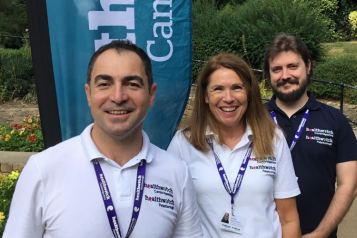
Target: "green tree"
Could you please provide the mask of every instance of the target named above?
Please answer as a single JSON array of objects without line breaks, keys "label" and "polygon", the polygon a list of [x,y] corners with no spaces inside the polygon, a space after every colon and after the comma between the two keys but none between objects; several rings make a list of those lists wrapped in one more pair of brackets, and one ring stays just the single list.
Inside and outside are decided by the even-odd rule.
[{"label": "green tree", "polygon": [[351,28],[351,26],[349,22],[349,16],[350,12],[355,11],[357,10],[357,1],[355,0],[339,0],[338,3],[338,8],[336,16],[335,15],[334,20],[336,24],[337,32],[339,36],[338,40],[349,40],[353,38]]},{"label": "green tree", "polygon": [[[193,6],[193,58],[199,60],[206,60],[213,55],[219,52],[232,52],[244,58],[254,68],[261,69],[265,51],[269,44],[277,33],[283,32],[293,34],[299,36],[306,44],[311,52],[313,59],[318,61],[322,55],[322,50],[321,43],[326,40],[327,25],[321,18],[316,17],[316,10],[312,8],[307,3],[290,0],[249,0],[243,4],[237,6],[227,5],[220,10],[216,10],[215,6],[207,4],[202,1],[196,0]],[[193,66],[193,78],[195,79],[200,69],[201,64],[195,63]]]},{"label": "green tree", "polygon": [[[22,36],[26,28],[28,28],[26,8],[26,0],[0,0],[0,35],[9,35]],[[19,49],[22,45],[21,39],[16,38],[0,37],[0,45],[2,45],[6,48],[12,48]]]}]

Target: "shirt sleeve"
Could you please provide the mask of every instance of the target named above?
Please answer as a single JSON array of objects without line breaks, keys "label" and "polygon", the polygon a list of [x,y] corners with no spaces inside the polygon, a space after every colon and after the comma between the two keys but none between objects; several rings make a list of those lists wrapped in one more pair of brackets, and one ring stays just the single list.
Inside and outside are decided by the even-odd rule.
[{"label": "shirt sleeve", "polygon": [[167,153],[168,152],[180,159],[183,160],[182,153],[181,155],[181,150],[180,146],[179,137],[181,137],[183,136],[181,131],[178,131],[173,138],[170,143],[167,149]]},{"label": "shirt sleeve", "polygon": [[12,200],[9,216],[3,236],[3,238],[29,238],[27,237],[38,238],[42,237],[45,229],[45,227],[42,223],[42,219],[44,199],[44,188],[41,173],[33,156],[32,156],[27,163],[19,177]]},{"label": "shirt sleeve", "polygon": [[357,160],[357,142],[356,137],[352,129],[352,128],[343,113],[340,117],[340,123],[337,123],[340,127],[338,131],[337,144],[338,142],[337,153],[337,163],[345,162],[355,160]]},{"label": "shirt sleeve", "polygon": [[172,238],[196,238],[203,237],[203,234],[201,226],[201,222],[199,216],[196,195],[193,184],[191,176],[185,163],[186,172],[185,181],[182,190],[182,202],[180,208],[180,213],[173,234]]},{"label": "shirt sleeve", "polygon": [[275,177],[274,186],[274,198],[279,199],[289,198],[296,196],[300,194],[300,190],[297,181],[298,178],[296,177],[292,161],[291,154],[283,133],[279,130],[278,134],[279,138],[274,139],[275,150],[275,154],[277,163],[277,173]]}]

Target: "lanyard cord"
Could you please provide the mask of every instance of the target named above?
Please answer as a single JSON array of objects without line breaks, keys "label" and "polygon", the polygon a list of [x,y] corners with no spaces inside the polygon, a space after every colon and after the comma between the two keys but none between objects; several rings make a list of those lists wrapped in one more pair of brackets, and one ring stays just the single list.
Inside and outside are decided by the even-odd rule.
[{"label": "lanyard cord", "polygon": [[206,138],[206,140],[208,144],[212,150],[214,154],[217,168],[223,184],[226,190],[231,197],[231,212],[233,216],[233,211],[234,197],[237,193],[240,188],[246,169],[250,159],[251,154],[253,147],[253,142],[251,142],[249,146],[245,156],[240,167],[239,171],[232,190],[225,171],[217,154],[215,153],[212,140],[210,138]]},{"label": "lanyard cord", "polygon": [[[308,108],[305,112],[301,121],[290,146],[290,151],[292,151],[301,135],[303,129],[310,114],[310,110]],[[278,124],[277,118],[275,112],[273,111],[271,111],[270,114],[275,123]]]},{"label": "lanyard cord", "polygon": [[[121,233],[116,212],[111,196],[108,185],[101,167],[97,159],[93,159],[93,164],[97,178],[99,187],[101,192],[104,204],[112,231],[115,238],[122,238]],[[137,172],[136,187],[134,201],[132,216],[129,226],[128,231],[125,238],[128,238],[132,232],[136,224],[140,211],[143,194],[145,177],[146,166],[146,162],[143,158],[138,166]]]}]

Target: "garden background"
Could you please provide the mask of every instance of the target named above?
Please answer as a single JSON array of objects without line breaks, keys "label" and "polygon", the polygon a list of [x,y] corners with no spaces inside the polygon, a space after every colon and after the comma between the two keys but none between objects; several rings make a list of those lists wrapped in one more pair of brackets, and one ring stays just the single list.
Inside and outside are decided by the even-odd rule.
[{"label": "garden background", "polygon": [[[312,78],[341,83],[357,87],[357,1],[353,0],[193,0],[193,58],[192,83],[194,84],[203,62],[218,52],[232,52],[245,59],[250,66],[255,69],[262,69],[264,52],[270,42],[278,32],[283,32],[299,36],[309,48],[316,67]],[[26,0],[0,0],[0,114],[0,150],[31,151],[43,151],[43,140],[41,132],[41,124],[36,110],[37,102],[35,79],[32,63],[30,43],[31,31],[28,27],[26,11]],[[0,205],[0,233],[6,221],[7,213],[12,194],[12,190],[16,183],[17,177],[9,171],[14,167],[7,167],[7,172],[9,177],[0,177],[0,201],[7,200]],[[318,99],[339,108],[340,92],[340,87],[328,84],[314,82],[310,88]],[[357,122],[357,91],[350,88],[344,88],[344,112],[349,118]],[[356,201],[349,214],[352,218],[345,218],[340,230],[340,237],[351,237],[357,232],[356,223],[347,223],[356,220],[357,206]],[[261,73],[257,73],[261,87],[262,97],[267,98],[271,97],[271,92]],[[185,111],[185,116],[190,115],[192,95]],[[33,114],[28,117],[28,108],[34,108]],[[1,110],[6,107],[11,112]],[[10,189],[4,190],[7,185]],[[24,114],[14,115],[19,112]],[[16,167],[21,170],[22,166]]]}]

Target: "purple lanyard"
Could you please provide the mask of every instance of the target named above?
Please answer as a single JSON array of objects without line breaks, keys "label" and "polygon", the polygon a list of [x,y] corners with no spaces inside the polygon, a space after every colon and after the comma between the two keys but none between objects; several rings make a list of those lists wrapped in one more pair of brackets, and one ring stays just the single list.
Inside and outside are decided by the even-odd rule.
[{"label": "purple lanyard", "polygon": [[[110,225],[115,238],[122,238],[121,233],[116,212],[111,196],[108,185],[105,178],[104,174],[99,163],[97,159],[93,159],[93,163],[97,178],[99,186]],[[134,228],[138,218],[141,206],[141,203],[143,195],[145,177],[146,163],[145,159],[140,161],[137,171],[136,188],[132,216],[129,226],[128,231],[125,237],[128,238],[132,232]]]},{"label": "purple lanyard", "polygon": [[[299,139],[306,122],[310,114],[310,113],[309,109],[307,109],[304,114],[299,126],[292,141],[290,148],[290,151],[292,151],[296,144],[298,140]],[[270,114],[275,123],[278,124],[277,118],[275,112],[273,111],[271,111]]]},{"label": "purple lanyard", "polygon": [[232,190],[226,174],[222,164],[219,158],[215,152],[213,146],[212,140],[210,138],[206,138],[206,140],[211,149],[214,154],[217,168],[223,184],[226,190],[229,194],[231,197],[231,212],[233,216],[233,211],[234,197],[237,193],[241,185],[247,166],[249,162],[253,146],[253,142],[251,142],[245,156],[243,160],[236,179]]}]

